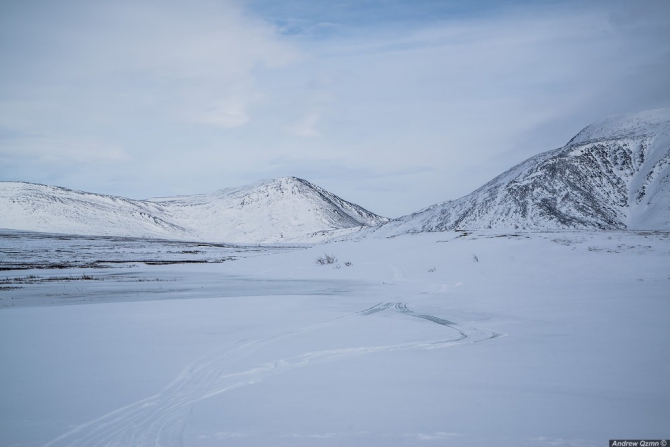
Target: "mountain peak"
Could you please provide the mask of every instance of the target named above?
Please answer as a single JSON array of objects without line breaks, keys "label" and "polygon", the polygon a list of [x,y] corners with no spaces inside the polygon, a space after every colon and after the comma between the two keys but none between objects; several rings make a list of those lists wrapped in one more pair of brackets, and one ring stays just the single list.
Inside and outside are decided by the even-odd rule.
[{"label": "mountain peak", "polygon": [[659,109],[648,110],[632,114],[611,116],[597,121],[586,127],[575,136],[567,145],[574,145],[584,144],[594,141],[598,141],[629,138],[642,138],[660,133],[670,125],[670,108],[661,108]]},{"label": "mountain peak", "polygon": [[382,233],[391,235],[429,231],[441,231],[455,229],[516,229],[537,230],[560,229],[625,229],[670,230],[670,109],[658,109],[628,115],[605,118],[586,127],[564,147],[536,155],[505,172],[470,194],[459,199],[435,205],[385,225]]},{"label": "mountain peak", "polygon": [[297,177],[283,177],[236,188],[227,188],[211,194],[157,198],[146,200],[134,200],[36,184],[9,182],[0,183],[0,228],[74,234],[133,236],[207,240],[214,242],[266,242],[297,241],[311,238],[313,234],[380,224],[389,220],[342,199],[318,186]]}]

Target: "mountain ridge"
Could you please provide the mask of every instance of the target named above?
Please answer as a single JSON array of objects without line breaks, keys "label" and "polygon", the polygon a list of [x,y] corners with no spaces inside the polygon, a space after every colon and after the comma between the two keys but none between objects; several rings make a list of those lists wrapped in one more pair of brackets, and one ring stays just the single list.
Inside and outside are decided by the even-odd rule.
[{"label": "mountain ridge", "polygon": [[655,109],[635,114],[609,117],[598,121],[584,128],[563,147],[535,155],[504,172],[471,193],[458,199],[435,204],[381,226],[381,234],[392,235],[460,229],[490,229],[555,230],[567,229],[632,230],[670,230],[670,109]]},{"label": "mountain ridge", "polygon": [[153,237],[214,242],[266,243],[287,242],[314,242],[343,237],[362,230],[356,237],[372,234],[384,236],[463,229],[550,230],[670,230],[670,109],[656,109],[633,114],[604,118],[585,127],[563,147],[537,154],[502,173],[466,196],[432,205],[409,215],[392,220],[375,214],[303,179],[290,177],[259,181],[250,185],[219,190],[213,193],[137,200],[24,182],[0,182],[0,228],[86,235]]},{"label": "mountain ridge", "polygon": [[89,235],[150,237],[204,240],[212,242],[229,242],[272,243],[285,241],[298,242],[308,235],[336,230],[351,229],[383,223],[389,220],[343,199],[305,180],[294,177],[261,181],[245,186],[220,190],[214,193],[138,200],[74,190],[61,187],[24,182],[0,182],[0,227],[8,229]]}]

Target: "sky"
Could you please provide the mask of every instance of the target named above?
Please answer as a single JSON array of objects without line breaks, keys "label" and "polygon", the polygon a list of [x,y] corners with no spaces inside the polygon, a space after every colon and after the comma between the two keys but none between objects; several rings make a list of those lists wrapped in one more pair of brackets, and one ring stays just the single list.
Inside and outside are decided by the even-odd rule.
[{"label": "sky", "polygon": [[209,192],[283,176],[299,176],[378,214],[395,218],[433,204],[464,196],[505,170],[535,154],[560,147],[589,123],[608,116],[670,106],[670,1],[631,1],[273,0],[164,1],[0,0],[0,180],[33,182],[138,199]]}]

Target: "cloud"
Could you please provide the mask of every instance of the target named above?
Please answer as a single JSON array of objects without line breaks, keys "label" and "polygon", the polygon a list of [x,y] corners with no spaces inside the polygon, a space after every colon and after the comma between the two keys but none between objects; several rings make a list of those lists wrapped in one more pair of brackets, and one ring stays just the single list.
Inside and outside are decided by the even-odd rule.
[{"label": "cloud", "polygon": [[284,128],[286,132],[295,136],[304,137],[318,137],[322,135],[316,127],[321,118],[321,112],[314,110],[308,113],[301,119],[297,122]]},{"label": "cloud", "polygon": [[[93,3],[66,1],[59,3],[57,12],[45,4],[43,10],[27,5],[14,11],[5,21],[21,23],[23,27],[9,26],[15,47],[2,49],[4,58],[12,67],[2,79],[5,86],[14,88],[15,101],[27,104],[38,94],[41,101],[76,108],[79,114],[102,121],[135,118],[145,120],[149,114],[159,113],[162,119],[192,121],[196,116],[199,123],[230,128],[246,124],[254,117],[249,108],[258,100],[260,92],[254,81],[256,72],[284,66],[299,56],[293,48],[275,38],[274,28],[261,20],[248,16],[236,1],[205,1],[187,5],[175,1],[121,2],[106,1]],[[32,51],[46,52],[49,56],[25,57]],[[31,82],[27,85],[20,77],[30,72]]]},{"label": "cloud", "polygon": [[[519,149],[517,159],[561,145],[583,126],[604,115],[629,112],[648,106],[641,98],[641,90],[653,92],[667,101],[669,88],[645,83],[654,73],[640,73],[645,64],[658,62],[664,47],[650,37],[634,39],[612,28],[607,9],[531,9],[513,10],[495,16],[443,21],[404,30],[362,30],[363,34],[314,43],[310,51],[321,56],[313,63],[319,70],[343,74],[331,88],[335,97],[328,115],[319,125],[326,127],[338,119],[338,142],[342,152],[362,162],[396,164],[430,162],[444,166],[480,163],[505,151]],[[518,147],[523,139],[533,142],[534,147]],[[553,123],[556,130],[548,133],[546,123]],[[534,132],[541,127],[542,134]]]},{"label": "cloud", "polygon": [[204,1],[187,4],[175,1],[38,1],[3,3],[0,7],[0,56],[4,62],[0,77],[0,176],[43,182],[56,179],[64,186],[139,197],[209,191],[254,181],[261,175],[302,175],[384,214],[394,217],[434,203],[463,196],[517,162],[536,153],[561,146],[588,123],[608,115],[670,105],[670,64],[668,2],[550,2],[546,3],[422,1],[345,1],[334,4],[304,0]]},{"label": "cloud", "polygon": [[219,126],[223,128],[229,128],[241,126],[249,122],[250,118],[246,111],[244,106],[238,109],[226,103],[224,106],[202,114],[200,116],[196,121],[204,124],[208,124]]},{"label": "cloud", "polygon": [[244,94],[237,94],[224,99],[210,102],[208,109],[185,115],[190,121],[198,124],[215,126],[226,129],[242,126],[251,121],[250,110],[254,102],[260,101],[261,95],[250,92]]},{"label": "cloud", "polygon": [[120,146],[103,141],[79,139],[62,139],[43,136],[32,136],[23,138],[9,139],[0,142],[0,157],[9,160],[15,161],[29,159],[32,163],[36,162],[54,164],[78,163],[82,164],[123,162],[129,159],[128,153]]}]

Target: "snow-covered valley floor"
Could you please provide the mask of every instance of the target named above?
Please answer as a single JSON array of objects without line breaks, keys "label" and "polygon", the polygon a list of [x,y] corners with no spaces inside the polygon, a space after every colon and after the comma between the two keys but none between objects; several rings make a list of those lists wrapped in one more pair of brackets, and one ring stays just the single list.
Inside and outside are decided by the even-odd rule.
[{"label": "snow-covered valley floor", "polygon": [[[23,233],[0,233],[0,422],[0,446],[393,446],[397,445],[504,446],[605,446],[609,439],[670,438],[670,233],[594,232],[518,233],[476,231],[436,233],[324,244],[312,247],[245,247],[152,241],[40,236]],[[314,260],[329,253],[337,262],[319,266]]]}]

